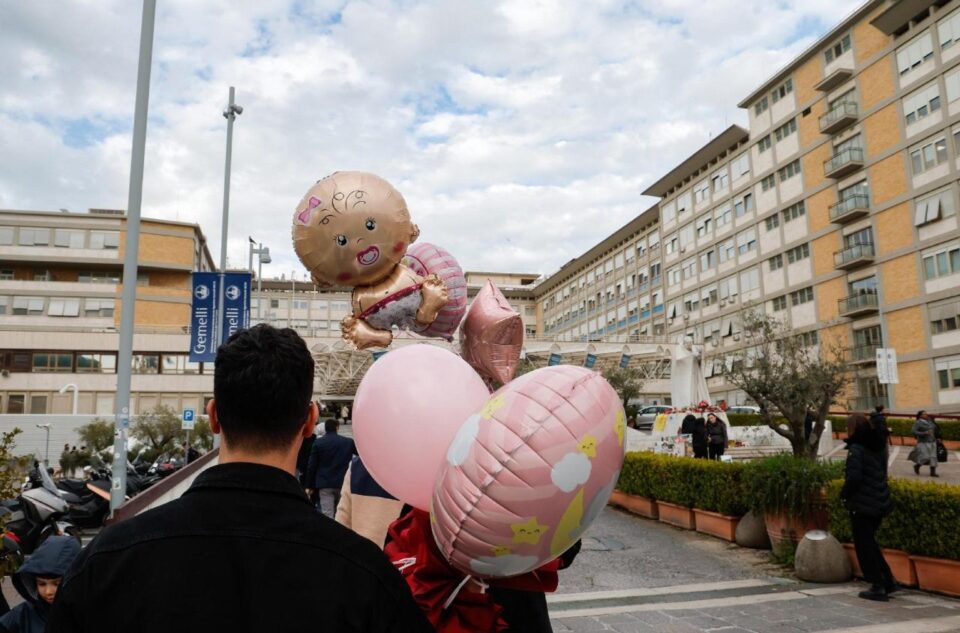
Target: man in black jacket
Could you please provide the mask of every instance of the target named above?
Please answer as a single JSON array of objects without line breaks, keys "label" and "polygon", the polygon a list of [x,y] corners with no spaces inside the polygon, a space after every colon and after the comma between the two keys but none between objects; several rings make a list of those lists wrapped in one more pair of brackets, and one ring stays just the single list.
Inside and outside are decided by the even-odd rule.
[{"label": "man in black jacket", "polygon": [[302,339],[292,330],[260,325],[234,334],[218,351],[214,380],[214,398],[207,410],[212,430],[222,434],[219,464],[200,474],[187,492],[179,499],[104,530],[80,556],[65,578],[47,628],[53,632],[167,632],[252,631],[425,632],[432,630],[414,602],[405,583],[376,545],[315,512],[293,474],[302,437],[312,435],[318,414],[311,400],[314,363]]}]

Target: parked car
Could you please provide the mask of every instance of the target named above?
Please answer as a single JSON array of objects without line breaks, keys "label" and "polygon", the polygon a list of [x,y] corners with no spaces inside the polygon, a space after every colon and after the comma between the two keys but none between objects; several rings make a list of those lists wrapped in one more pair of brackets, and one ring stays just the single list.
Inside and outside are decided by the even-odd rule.
[{"label": "parked car", "polygon": [[636,418],[637,430],[652,431],[656,417],[660,414],[672,410],[672,407],[667,405],[649,405],[641,408]]},{"label": "parked car", "polygon": [[726,413],[731,414],[747,414],[760,415],[760,408],[756,406],[744,405],[740,405],[729,407],[726,411]]}]

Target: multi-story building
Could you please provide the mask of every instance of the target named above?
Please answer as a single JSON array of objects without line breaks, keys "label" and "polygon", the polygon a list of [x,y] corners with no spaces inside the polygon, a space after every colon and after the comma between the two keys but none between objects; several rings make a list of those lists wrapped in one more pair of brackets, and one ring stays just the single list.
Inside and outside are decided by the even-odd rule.
[{"label": "multi-story building", "polygon": [[[121,289],[126,219],[121,211],[93,210],[86,214],[15,211],[0,211],[0,413],[19,414],[71,413],[74,391],[60,393],[68,383],[76,386],[78,413],[112,415],[114,410]],[[143,219],[140,235],[131,404],[134,412],[145,411],[164,403],[178,411],[183,406],[200,407],[212,390],[212,364],[191,363],[187,358],[192,272],[215,269],[200,228],[193,224]]]}]

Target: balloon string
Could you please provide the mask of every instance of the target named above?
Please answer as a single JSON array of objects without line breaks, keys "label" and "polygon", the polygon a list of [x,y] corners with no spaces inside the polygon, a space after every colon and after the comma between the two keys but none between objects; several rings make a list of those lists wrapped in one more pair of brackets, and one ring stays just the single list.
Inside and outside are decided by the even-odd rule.
[{"label": "balloon string", "polygon": [[472,577],[468,575],[460,582],[448,598],[443,605],[444,610],[450,607],[453,602],[459,593],[471,578]]}]

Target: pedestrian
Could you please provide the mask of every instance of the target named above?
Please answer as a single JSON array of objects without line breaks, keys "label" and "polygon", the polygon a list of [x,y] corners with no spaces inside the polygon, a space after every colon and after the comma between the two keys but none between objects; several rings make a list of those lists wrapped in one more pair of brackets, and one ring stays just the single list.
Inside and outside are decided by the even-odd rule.
[{"label": "pedestrian", "polygon": [[884,454],[886,458],[890,452],[888,446],[892,444],[891,435],[884,412],[885,408],[883,404],[875,405],[874,411],[870,415],[868,420],[871,427],[875,432],[880,434],[884,442]]},{"label": "pedestrian", "polygon": [[882,554],[875,537],[883,518],[891,512],[893,507],[887,480],[887,461],[883,454],[885,439],[882,434],[874,429],[863,414],[852,414],[847,421],[847,445],[848,455],[845,468],[845,481],[840,493],[841,499],[850,514],[855,548],[859,564],[865,580],[871,583],[870,589],[859,593],[860,598],[877,601],[888,601],[888,595],[899,588]]},{"label": "pedestrian", "polygon": [[692,426],[692,444],[694,452],[694,457],[698,459],[708,459],[708,446],[709,440],[704,417],[695,417]]},{"label": "pedestrian", "polygon": [[683,419],[681,424],[680,431],[680,435],[692,435],[693,433],[696,420],[696,416],[692,414],[687,414]]},{"label": "pedestrian", "polygon": [[706,427],[706,431],[708,438],[708,455],[710,460],[720,460],[724,452],[728,442],[728,434],[726,424],[713,413],[709,413],[707,417]]},{"label": "pedestrian", "polygon": [[301,444],[298,452],[296,470],[296,476],[304,489],[309,488],[306,476],[310,454],[314,443],[317,438],[312,434],[302,438]]},{"label": "pedestrian", "polygon": [[343,404],[340,409],[340,419],[343,424],[348,424],[350,419],[350,409],[347,404]]},{"label": "pedestrian", "polygon": [[221,434],[219,464],[201,472],[183,497],[106,528],[84,550],[66,576],[50,618],[48,631],[103,633],[166,633],[172,629],[187,633],[217,631],[302,631],[321,626],[324,630],[381,633],[427,632],[431,631],[399,573],[376,546],[342,526],[317,515],[294,476],[297,454],[303,437],[312,434],[318,413],[311,399],[315,365],[308,347],[295,331],[261,324],[235,333],[218,349],[214,374],[214,398],[206,408],[212,432]]},{"label": "pedestrian", "polygon": [[346,472],[353,456],[358,454],[353,440],[339,435],[337,431],[339,426],[337,420],[331,418],[324,422],[325,434],[317,439],[312,446],[308,462],[306,478],[308,496],[317,495],[319,508],[324,515],[333,519],[339,502]]},{"label": "pedestrian", "polygon": [[921,465],[929,465],[931,477],[940,477],[937,473],[936,436],[935,437],[936,426],[930,420],[926,411],[920,410],[917,415],[911,431],[917,440],[917,444],[907,458],[914,462],[913,471],[919,476]]},{"label": "pedestrian", "polygon": [[373,542],[379,547],[383,548],[389,525],[401,514],[404,504],[379,485],[367,469],[359,456],[354,456],[345,476],[335,517],[337,522]]},{"label": "pedestrian", "polygon": [[76,538],[64,535],[50,537],[40,545],[31,557],[12,575],[12,584],[25,601],[0,617],[0,630],[11,633],[43,633],[46,629],[47,621],[51,607],[55,600],[61,580],[80,551],[80,544]]}]

